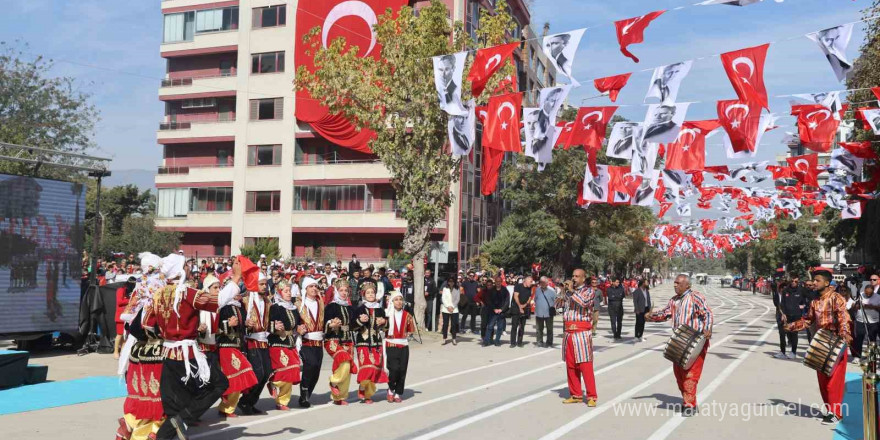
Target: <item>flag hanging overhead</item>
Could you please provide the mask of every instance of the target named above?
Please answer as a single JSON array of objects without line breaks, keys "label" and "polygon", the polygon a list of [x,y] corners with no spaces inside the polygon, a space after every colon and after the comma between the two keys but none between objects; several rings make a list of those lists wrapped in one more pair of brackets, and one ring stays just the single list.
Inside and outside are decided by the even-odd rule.
[{"label": "flag hanging overhead", "polygon": [[584,28],[565,33],[561,33],[547,36],[543,38],[542,47],[544,53],[556,69],[571,80],[572,85],[579,86],[579,84],[573,77],[573,63],[576,51],[580,41],[586,29]]},{"label": "flag hanging overhead", "polygon": [[760,119],[761,106],[756,102],[751,104],[738,100],[724,100],[717,103],[718,120],[724,128],[729,138],[733,153],[753,153],[756,149],[756,144]]},{"label": "flag hanging overhead", "polygon": [[792,174],[796,179],[804,184],[815,187],[819,187],[817,176],[818,178],[818,154],[813,153],[805,155],[790,157],[786,159],[792,172]]},{"label": "flag hanging overhead", "polygon": [[648,105],[646,116],[644,123],[645,129],[643,138],[644,142],[653,143],[669,143],[674,141],[678,135],[685,118],[689,103],[671,103],[667,104],[654,104]]},{"label": "flag hanging overhead", "polygon": [[503,151],[521,151],[520,121],[522,98],[522,93],[510,93],[510,94],[494,96],[489,99],[487,120],[484,128],[482,141],[484,146]]},{"label": "flag hanging overhead", "polygon": [[834,118],[831,112],[827,107],[817,104],[803,105],[793,106],[791,114],[797,117],[797,123],[801,143],[806,147],[814,151],[821,152],[829,152],[838,128],[840,121]]},{"label": "flag hanging overhead", "polygon": [[450,115],[466,115],[467,111],[461,101],[462,83],[462,77],[468,52],[463,51],[454,54],[450,54],[434,57],[432,58],[434,70],[434,81],[439,100],[440,108]]},{"label": "flag hanging overhead", "polygon": [[704,120],[702,121],[687,121],[683,123],[682,128],[674,142],[666,145],[666,157],[665,168],[673,170],[703,170],[705,166],[705,140],[707,135],[721,126],[719,120]]},{"label": "flag hanging overhead", "polygon": [[693,63],[693,60],[689,60],[655,68],[650,82],[648,91],[645,98],[645,103],[649,102],[651,98],[656,98],[662,103],[675,103],[681,82],[687,75]]},{"label": "flag hanging overhead", "polygon": [[769,44],[748,48],[725,53],[720,56],[724,68],[739,99],[747,103],[756,102],[762,107],[769,110],[767,93],[763,77],[764,65]]},{"label": "flag hanging overhead", "polygon": [[478,50],[476,53],[472,66],[467,77],[471,84],[473,96],[479,96],[485,88],[488,81],[501,67],[506,60],[511,56],[513,52],[520,44],[518,41],[510,44],[495,46]]},{"label": "flag hanging overhead", "polygon": [[817,43],[828,61],[838,80],[842,83],[846,81],[853,69],[853,65],[847,59],[846,52],[853,30],[853,23],[846,24],[826,29],[813,33],[806,36]]},{"label": "flag hanging overhead", "polygon": [[448,136],[452,149],[452,153],[454,157],[465,156],[469,155],[475,139],[476,118],[475,111],[475,100],[471,99],[466,106],[466,114],[457,116],[449,116],[447,126],[448,132]]},{"label": "flag hanging overhead", "polygon": [[633,157],[636,146],[642,144],[643,132],[643,126],[639,123],[627,121],[621,121],[614,124],[612,130],[606,150],[606,156],[611,157],[629,160]]},{"label": "flag hanging overhead", "polygon": [[607,94],[612,102],[616,102],[616,100],[620,90],[625,87],[632,73],[624,74],[601,78],[594,79],[594,86],[600,93]]},{"label": "flag hanging overhead", "polygon": [[607,124],[617,109],[616,105],[608,107],[581,107],[578,111],[570,138],[568,140],[568,146],[583,145],[586,150],[597,151],[601,149],[604,138],[605,140]]},{"label": "flag hanging overhead", "polygon": [[617,37],[621,53],[630,58],[637,63],[640,62],[638,58],[628,50],[628,45],[642,43],[644,40],[644,31],[651,22],[665,12],[665,10],[661,10],[652,12],[642,16],[616,21],[615,24]]}]

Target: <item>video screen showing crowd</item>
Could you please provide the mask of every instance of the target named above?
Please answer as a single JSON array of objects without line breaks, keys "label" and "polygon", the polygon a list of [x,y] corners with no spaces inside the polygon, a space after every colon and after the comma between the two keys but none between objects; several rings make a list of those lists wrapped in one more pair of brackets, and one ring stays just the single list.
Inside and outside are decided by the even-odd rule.
[{"label": "video screen showing crowd", "polygon": [[359,402],[370,405],[378,384],[389,384],[385,399],[390,403],[402,403],[409,356],[408,338],[416,331],[412,314],[406,310],[401,292],[377,287],[377,283],[365,282],[360,286],[361,304],[352,304],[349,281],[339,278],[325,290],[311,275],[298,280],[273,280],[271,291],[266,273],[245,257],[236,257],[228,270],[194,277],[184,256],[175,253],[163,258],[147,253],[139,255],[141,272],[129,277],[122,291],[118,321],[125,341],[119,353],[118,374],[125,378],[128,393],[117,430],[117,439],[187,439],[186,432],[218,401],[218,415],[223,419],[266,413],[256,405],[264,389],[268,389],[277,410],[287,411],[298,384],[298,406],[309,409],[326,351],[333,361],[329,381],[332,403],[346,406],[352,379],[356,381]]}]

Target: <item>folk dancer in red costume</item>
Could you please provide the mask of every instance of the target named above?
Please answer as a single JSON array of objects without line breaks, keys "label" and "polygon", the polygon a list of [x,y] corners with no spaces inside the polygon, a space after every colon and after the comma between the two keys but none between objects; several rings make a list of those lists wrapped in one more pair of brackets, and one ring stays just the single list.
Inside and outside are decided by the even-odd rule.
[{"label": "folk dancer in red costume", "polygon": [[661,322],[672,319],[672,327],[676,328],[685,324],[704,334],[706,338],[706,342],[698,357],[689,369],[684,369],[673,363],[673,369],[683,400],[682,416],[689,417],[697,413],[697,386],[701,375],[706,354],[708,349],[714,321],[714,315],[708,304],[705,297],[700,293],[691,289],[690,277],[679,274],[674,283],[675,294],[664,309],[654,312],[649,312],[645,314],[646,321]]},{"label": "folk dancer in red costume", "polygon": [[325,325],[325,334],[324,347],[326,351],[333,359],[332,373],[329,382],[333,403],[337,405],[348,405],[346,399],[348,395],[351,375],[358,372],[357,366],[354,361],[354,344],[352,336],[352,328],[355,320],[354,307],[350,305],[349,294],[349,285],[342,280],[334,284],[334,297],[333,302],[326,306],[324,317]]},{"label": "folk dancer in red costume", "polygon": [[164,289],[165,283],[157,268],[161,263],[161,258],[152,254],[144,253],[140,255],[145,273],[137,282],[125,309],[120,315],[127,337],[120,354],[118,373],[125,377],[128,394],[123,407],[124,417],[119,419],[119,427],[117,431],[117,439],[147,440],[154,439],[158,430],[165,418],[160,391],[160,384],[163,360],[162,351],[162,340],[158,332],[153,304],[154,295]]},{"label": "folk dancer in red costume", "polygon": [[596,288],[588,285],[585,271],[581,269],[575,269],[572,276],[573,288],[567,288],[563,296],[557,299],[557,306],[563,310],[564,336],[562,345],[563,359],[566,364],[570,397],[562,401],[566,404],[579,403],[583,402],[583,392],[581,386],[581,375],[586,388],[587,406],[596,407],[597,397],[593,366],[593,351],[592,342],[593,316],[596,295],[600,294]]},{"label": "folk dancer in red costume", "polygon": [[375,284],[371,282],[365,282],[360,287],[363,300],[355,312],[356,319],[354,323],[355,343],[358,357],[359,369],[357,380],[359,384],[358,397],[361,403],[369,404],[373,403],[372,398],[376,391],[376,385],[380,383],[387,383],[388,379],[384,371],[384,363],[382,335],[387,326],[385,311],[377,297]]},{"label": "folk dancer in red costume", "polygon": [[258,383],[242,395],[239,401],[238,406],[245,415],[257,415],[266,413],[255,406],[263,389],[269,381],[272,371],[272,364],[270,355],[268,338],[271,330],[269,315],[271,304],[271,297],[269,293],[267,276],[261,271],[258,280],[258,292],[250,292],[245,304],[247,333],[246,338],[247,358],[252,367]]},{"label": "folk dancer in red costume", "polygon": [[172,439],[176,436],[182,440],[186,439],[187,424],[197,423],[200,416],[222,396],[228,386],[228,381],[220,370],[210,368],[205,354],[200,350],[197,342],[200,310],[215,312],[234,299],[239,293],[238,283],[241,277],[241,263],[233,264],[232,282],[226,285],[216,296],[187,287],[185,283],[186,272],[184,256],[172,254],[162,260],[162,271],[168,284],[154,299],[154,307],[159,329],[163,337],[163,366],[160,384],[162,404],[167,418],[157,432],[157,439]]},{"label": "folk dancer in red costume", "polygon": [[[850,329],[851,318],[846,308],[846,300],[830,286],[832,275],[830,271],[821,269],[812,272],[814,289],[820,293],[819,297],[811,302],[809,308],[802,319],[785,325],[785,329],[792,332],[797,332],[808,328],[815,323],[819,329],[826,329],[838,335],[845,340],[848,347],[852,340]],[[831,376],[827,376],[821,372],[816,372],[821,396],[828,412],[823,419],[823,424],[834,424],[840,421],[842,417],[841,405],[845,389],[845,380],[847,360],[846,348],[844,348],[841,361],[833,368]]]},{"label": "folk dancer in red costume", "polygon": [[314,390],[319,378],[323,357],[322,345],[324,338],[324,314],[325,308],[321,292],[316,281],[312,278],[305,277],[302,285],[304,293],[299,312],[305,331],[300,349],[300,356],[302,360],[302,376],[300,386],[300,392],[299,405],[304,408],[309,408],[311,404],[309,399]]},{"label": "folk dancer in red costume", "polygon": [[387,401],[398,403],[402,401],[401,397],[404,393],[409,357],[408,337],[416,331],[414,319],[411,314],[404,309],[404,296],[398,291],[391,291],[389,298],[389,305],[385,312],[388,322],[388,332],[385,341],[385,358],[388,381]]},{"label": "folk dancer in red costume", "polygon": [[[219,368],[230,384],[221,397],[221,402],[218,408],[218,413],[221,418],[236,418],[235,409],[242,394],[257,384],[257,380],[251,365],[242,349],[245,330],[243,314],[241,310],[241,302],[237,299],[233,299],[215,313],[201,310],[202,326],[200,332],[199,342],[209,361],[211,368]],[[212,275],[207,275],[203,281],[204,291],[214,295],[219,294],[221,287],[221,282]]]},{"label": "folk dancer in red costume", "polygon": [[296,348],[296,341],[306,331],[292,297],[291,285],[288,281],[282,280],[275,285],[274,303],[269,310],[269,317],[272,331],[268,338],[272,371],[271,383],[277,409],[284,411],[289,409],[288,405],[291,399],[293,386],[301,383],[300,357]]}]

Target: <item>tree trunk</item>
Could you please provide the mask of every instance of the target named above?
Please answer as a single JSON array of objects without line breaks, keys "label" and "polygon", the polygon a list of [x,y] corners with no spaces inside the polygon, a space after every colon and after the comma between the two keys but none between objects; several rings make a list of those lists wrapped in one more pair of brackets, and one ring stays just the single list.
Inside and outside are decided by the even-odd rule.
[{"label": "tree trunk", "polygon": [[414,315],[420,329],[426,331],[424,319],[427,305],[425,295],[425,261],[426,251],[424,249],[414,257],[413,263]]},{"label": "tree trunk", "polygon": [[747,254],[747,276],[750,278],[754,277],[753,276],[753,266],[752,262],[753,258],[753,250],[749,250]]}]

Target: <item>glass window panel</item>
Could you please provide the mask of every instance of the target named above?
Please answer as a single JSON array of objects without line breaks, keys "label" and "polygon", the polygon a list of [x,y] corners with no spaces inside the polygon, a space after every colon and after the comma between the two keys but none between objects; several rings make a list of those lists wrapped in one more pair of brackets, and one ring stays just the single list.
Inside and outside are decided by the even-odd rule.
[{"label": "glass window panel", "polygon": [[282,5],[278,7],[278,21],[279,25],[285,25],[286,23],[286,5]]},{"label": "glass window panel", "polygon": [[275,65],[276,57],[276,53],[267,53],[265,54],[261,54],[260,69],[260,73],[270,73],[276,71],[276,63]]},{"label": "glass window panel", "polygon": [[262,15],[261,26],[266,27],[277,26],[277,19],[278,9],[270,7],[268,8],[262,9]]}]

